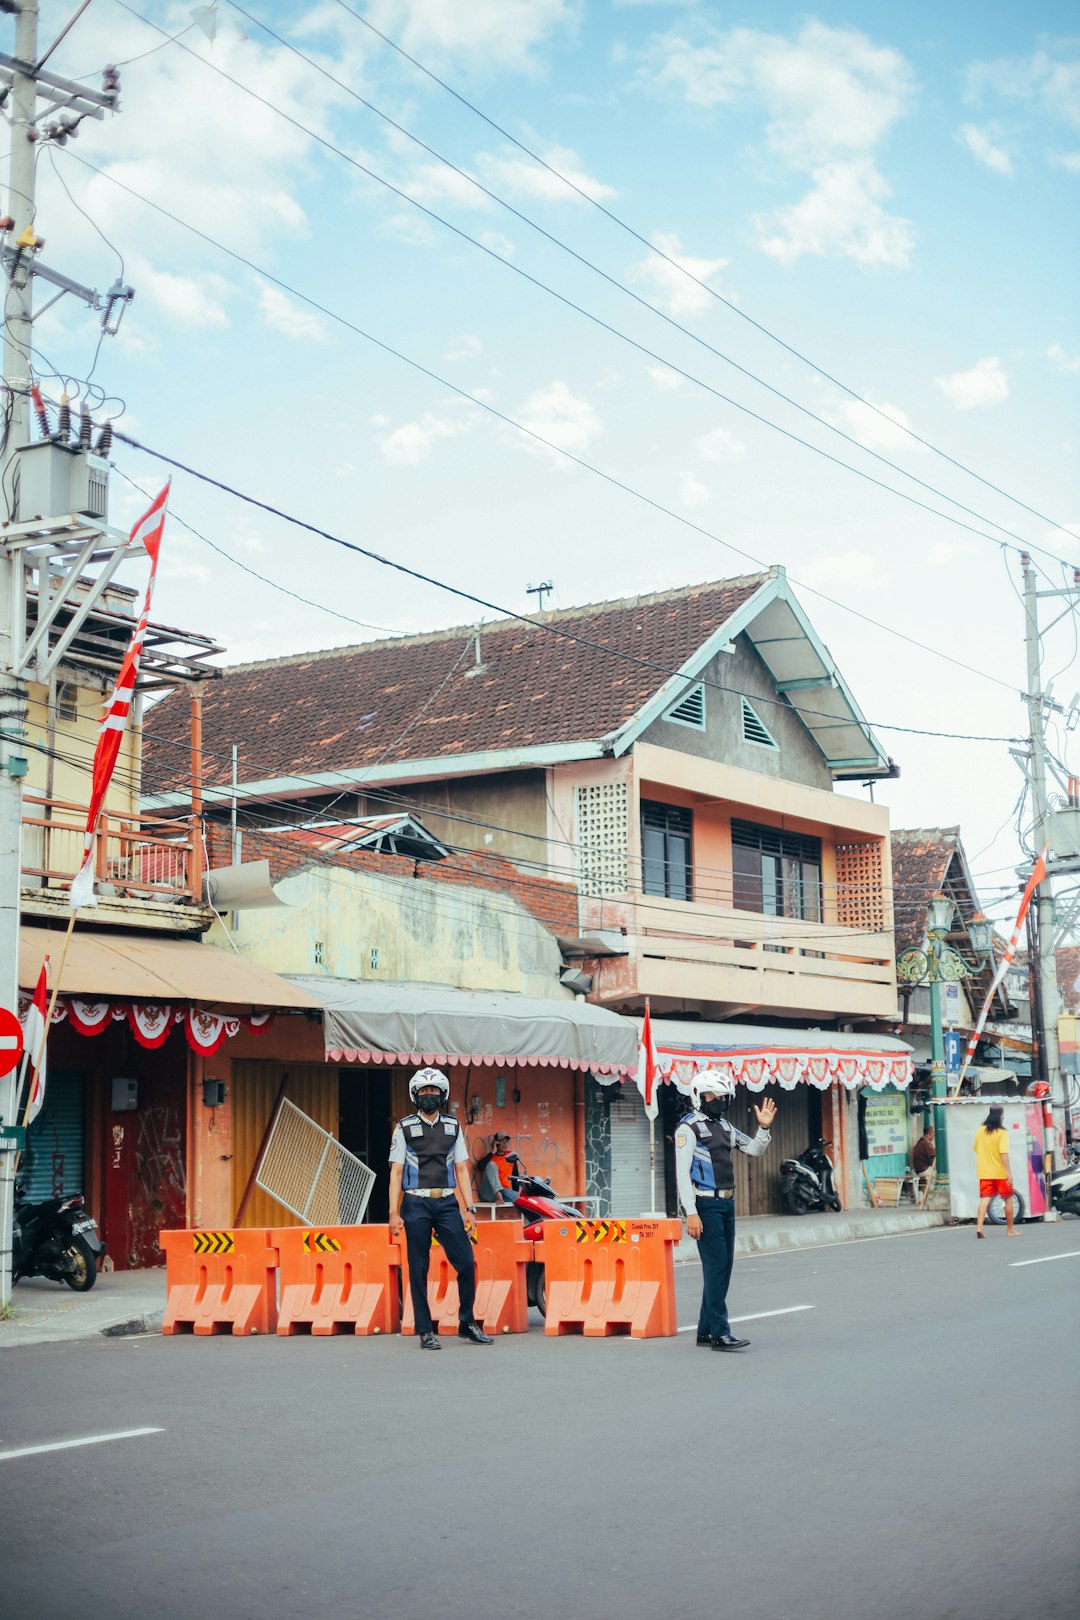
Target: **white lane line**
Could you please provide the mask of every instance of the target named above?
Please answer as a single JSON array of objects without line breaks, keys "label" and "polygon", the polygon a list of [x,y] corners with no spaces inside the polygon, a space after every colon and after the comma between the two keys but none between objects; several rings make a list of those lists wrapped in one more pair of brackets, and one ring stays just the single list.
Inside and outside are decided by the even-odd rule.
[{"label": "white lane line", "polygon": [[1037,1258],[1009,1263],[1010,1268],[1025,1266],[1070,1258],[1080,1257],[1080,1251],[1070,1251],[1063,1253],[1050,1255]]},{"label": "white lane line", "polygon": [[[817,1307],[811,1305],[798,1305],[794,1306],[729,1318],[732,1324],[747,1322],[765,1318],[811,1310]],[[677,1328],[678,1333],[696,1331],[697,1323]]]},{"label": "white lane line", "polygon": [[153,1427],[146,1427],[137,1429],[10,1450],[0,1452],[0,1461],[12,1460],[23,1457],[127,1439],[164,1432],[163,1428]]}]

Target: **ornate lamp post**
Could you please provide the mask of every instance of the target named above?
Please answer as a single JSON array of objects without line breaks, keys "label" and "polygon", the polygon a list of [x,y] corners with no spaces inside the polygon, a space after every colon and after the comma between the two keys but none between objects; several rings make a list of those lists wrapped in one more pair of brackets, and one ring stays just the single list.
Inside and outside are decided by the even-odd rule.
[{"label": "ornate lamp post", "polygon": [[[947,1092],[944,1047],[941,1019],[941,983],[962,981],[974,972],[958,951],[944,943],[952,925],[956,909],[953,901],[940,891],[930,897],[927,906],[927,951],[915,949],[902,953],[896,964],[897,979],[912,986],[925,985],[929,986],[931,1043],[931,1088],[934,1101],[934,1125],[937,1181],[948,1183],[948,1159],[944,1112],[940,1104]],[[969,937],[979,958],[988,959],[992,950],[993,924],[977,912],[969,926]]]}]

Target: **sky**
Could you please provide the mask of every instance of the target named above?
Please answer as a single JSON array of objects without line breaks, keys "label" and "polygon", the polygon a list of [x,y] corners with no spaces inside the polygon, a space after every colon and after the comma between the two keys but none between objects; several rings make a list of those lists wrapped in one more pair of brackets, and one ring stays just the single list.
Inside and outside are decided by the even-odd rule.
[{"label": "sky", "polygon": [[[1080,27],[1074,5],[977,3],[748,8],[658,0],[253,0],[204,6],[94,0],[50,59],[51,69],[96,85],[105,63],[121,63],[121,114],[84,122],[65,146],[39,145],[37,226],[48,263],[99,289],[119,275],[137,290],[117,335],[101,342],[96,316],[67,297],[36,323],[37,368],[48,389],[90,394],[98,418],[235,489],[503,608],[531,612],[530,585],[551,580],[549,606],[564,607],[784,565],[811,620],[902,773],[874,790],[897,826],[959,825],[988,910],[1004,918],[1016,893],[1018,769],[1004,740],[1026,733],[1020,547],[1031,546],[1041,590],[1059,589],[1080,563],[1080,321],[1075,288],[1080,186]],[[170,523],[153,616],[219,638],[234,663],[497,616],[318,538],[177,471]],[[125,528],[164,480],[162,463],[118,446],[111,520]],[[1064,711],[1080,685],[1075,612],[1043,634],[1044,670]],[[1080,770],[1077,713],[1051,721],[1050,748],[1071,771]],[[42,0],[42,48],[60,34],[75,6]]]}]

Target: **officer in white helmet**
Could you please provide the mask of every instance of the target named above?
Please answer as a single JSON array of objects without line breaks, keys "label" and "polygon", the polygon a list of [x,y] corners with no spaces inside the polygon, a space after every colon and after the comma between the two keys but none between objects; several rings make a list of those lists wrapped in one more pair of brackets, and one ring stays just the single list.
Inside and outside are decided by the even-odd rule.
[{"label": "officer in white helmet", "polygon": [[679,1197],[687,1217],[687,1234],[697,1241],[703,1272],[703,1297],[697,1332],[697,1344],[718,1351],[744,1350],[750,1342],[732,1335],[727,1309],[727,1293],[731,1275],[735,1241],[733,1149],[757,1157],[765,1152],[771,1139],[769,1130],[776,1113],[776,1104],[768,1097],[754,1110],[760,1128],[751,1139],[730,1124],[723,1115],[736,1090],[733,1080],[716,1069],[697,1072],[690,1086],[691,1112],[680,1121],[675,1135],[675,1157]]},{"label": "officer in white helmet", "polygon": [[428,1067],[415,1072],[408,1090],[417,1111],[401,1120],[394,1131],[390,1153],[390,1234],[405,1232],[411,1297],[420,1347],[429,1351],[443,1348],[429,1310],[427,1289],[432,1237],[436,1234],[457,1275],[459,1302],[459,1337],[471,1344],[490,1345],[493,1341],[473,1315],[476,1288],[474,1256],[469,1236],[475,1227],[475,1207],[472,1203],[468,1151],[459,1123],[449,1110],[449,1081],[442,1071]]}]

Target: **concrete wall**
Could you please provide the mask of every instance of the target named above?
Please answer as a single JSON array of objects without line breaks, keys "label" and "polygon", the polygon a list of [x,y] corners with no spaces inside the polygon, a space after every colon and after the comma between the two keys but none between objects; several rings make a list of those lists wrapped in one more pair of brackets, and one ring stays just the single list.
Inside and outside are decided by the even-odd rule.
[{"label": "concrete wall", "polygon": [[[737,637],[733,654],[719,653],[704,670],[705,688],[706,730],[701,731],[660,718],[644,731],[642,740],[662,747],[745,768],[764,775],[830,791],[833,782],[820,751],[793,710],[785,704],[759,699],[777,699],[773,679],[746,636]],[[774,749],[743,741],[740,698],[744,693],[779,746]]]},{"label": "concrete wall", "polygon": [[[103,706],[112,692],[112,682],[94,682],[90,676],[80,672],[77,685],[69,683],[67,694],[77,705],[77,718],[61,719],[57,713],[55,689],[36,682],[28,683],[27,737],[62,756],[54,759],[35,748],[28,751],[29,769],[23,785],[26,792],[63,800],[86,807],[89,799],[92,762],[104,713]],[[141,731],[135,724],[125,733],[106,803],[107,810],[120,814],[137,813]],[[187,770],[187,759],[182,757],[177,768],[181,775]],[[67,685],[62,677],[55,685]]]},{"label": "concrete wall", "polygon": [[[552,855],[547,848],[546,770],[503,771],[497,774],[411,784],[396,790],[407,802],[416,804],[418,817],[436,837],[455,847],[492,851],[522,862],[565,864],[565,856]],[[365,801],[359,814],[382,815],[391,808],[382,798]]]},{"label": "concrete wall", "polygon": [[[278,882],[275,889],[288,904],[280,908],[242,911],[233,938],[242,955],[277,973],[322,973],[335,977],[439,983],[467,989],[517,992],[529,996],[571,1000],[573,996],[558,983],[563,964],[555,939],[511,895],[347,870],[314,868]],[[215,923],[208,941],[230,948],[220,924]]]}]

